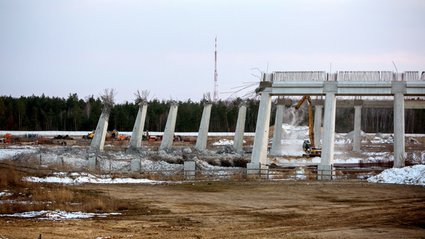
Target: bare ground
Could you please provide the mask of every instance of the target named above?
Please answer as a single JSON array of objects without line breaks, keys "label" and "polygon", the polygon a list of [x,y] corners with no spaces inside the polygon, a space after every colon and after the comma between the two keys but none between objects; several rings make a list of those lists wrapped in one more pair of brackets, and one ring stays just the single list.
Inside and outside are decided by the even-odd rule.
[{"label": "bare ground", "polygon": [[45,238],[425,238],[425,187],[415,186],[372,184],[356,181],[339,181],[329,182],[307,181],[286,181],[282,182],[199,182],[186,184],[168,185],[85,185],[78,188],[91,192],[96,191],[125,203],[126,207],[122,209],[123,215],[84,220],[46,221],[35,219],[0,218],[0,238],[38,238],[40,234]]}]

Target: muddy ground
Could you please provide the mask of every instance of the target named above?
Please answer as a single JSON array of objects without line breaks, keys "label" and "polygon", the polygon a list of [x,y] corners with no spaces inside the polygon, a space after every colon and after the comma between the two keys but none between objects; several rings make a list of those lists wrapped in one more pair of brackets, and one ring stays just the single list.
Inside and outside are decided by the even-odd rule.
[{"label": "muddy ground", "polygon": [[124,201],[129,207],[123,208],[122,215],[83,220],[47,221],[32,219],[0,218],[0,238],[39,238],[40,233],[43,238],[191,238],[425,238],[425,187],[416,186],[373,184],[362,181],[337,181],[329,182],[309,181],[249,182],[203,182],[169,185],[85,185],[77,187],[91,193],[96,192],[110,196],[115,200]]}]

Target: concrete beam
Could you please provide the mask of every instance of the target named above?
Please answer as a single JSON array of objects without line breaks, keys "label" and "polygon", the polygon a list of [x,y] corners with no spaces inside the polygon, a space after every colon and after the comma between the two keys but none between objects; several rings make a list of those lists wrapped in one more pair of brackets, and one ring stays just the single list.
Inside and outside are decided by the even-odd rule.
[{"label": "concrete beam", "polygon": [[[290,81],[278,81],[272,83],[271,95],[308,95],[312,96],[317,95],[324,95],[326,91],[326,84],[334,83],[337,85],[331,87],[336,87],[336,95],[349,96],[390,96],[394,94],[392,92],[394,83],[397,85],[396,81],[392,82],[386,81],[335,81],[336,82],[328,81],[321,82],[319,81],[300,81],[296,82]],[[425,96],[425,81],[416,81],[412,82],[405,82],[405,95],[410,96]]]},{"label": "concrete beam", "polygon": [[[354,108],[355,105],[360,105],[364,108],[393,108],[394,104],[393,100],[371,100],[365,99],[359,100],[355,100],[349,99],[351,100],[343,99],[338,99],[336,103],[336,107],[339,108]],[[405,99],[405,109],[425,109],[425,100],[419,100]],[[324,104],[324,100],[318,99],[312,99],[313,105],[322,105]]]}]

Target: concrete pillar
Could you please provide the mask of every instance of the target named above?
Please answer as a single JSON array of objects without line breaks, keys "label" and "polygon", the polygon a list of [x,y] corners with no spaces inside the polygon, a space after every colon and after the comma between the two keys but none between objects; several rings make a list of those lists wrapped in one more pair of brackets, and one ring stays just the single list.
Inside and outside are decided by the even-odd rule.
[{"label": "concrete pillar", "polygon": [[206,148],[207,143],[209,126],[211,113],[212,103],[205,103],[199,128],[198,135],[195,147],[198,151],[204,151]]},{"label": "concrete pillar", "polygon": [[174,139],[174,135],[176,120],[178,108],[178,104],[176,103],[172,103],[170,107],[169,113],[167,119],[167,121],[162,140],[160,147],[161,150],[170,149],[172,145]]},{"label": "concrete pillar", "polygon": [[270,117],[271,105],[271,96],[267,88],[261,93],[259,109],[257,117],[257,121],[254,141],[253,150],[251,158],[251,162],[247,164],[247,170],[252,171],[256,169],[259,169],[263,166],[261,165],[266,163],[267,156],[267,152],[269,128]]},{"label": "concrete pillar", "polygon": [[143,102],[139,104],[139,108],[135,123],[133,129],[131,138],[129,144],[131,149],[136,149],[141,147],[141,143],[143,135],[143,131],[146,117],[147,107],[148,106],[146,102]]},{"label": "concrete pillar", "polygon": [[243,140],[245,125],[246,118],[246,114],[247,108],[245,103],[241,103],[241,104],[239,107],[238,116],[235,133],[234,140],[234,145],[233,145],[235,152],[239,153],[243,153]]},{"label": "concrete pillar", "polygon": [[353,151],[356,152],[360,152],[361,150],[361,114],[362,106],[360,105],[356,105],[354,106],[355,110],[354,121],[353,147]]},{"label": "concrete pillar", "polygon": [[404,113],[405,108],[404,95],[406,92],[406,82],[402,81],[393,81],[392,84],[392,90],[391,90],[394,95],[394,163],[393,167],[398,168],[405,166],[405,111]]},{"label": "concrete pillar", "polygon": [[103,151],[104,147],[105,139],[107,131],[110,109],[105,109],[105,107],[101,114],[95,131],[95,134],[91,142],[90,146],[90,150],[93,151]]},{"label": "concrete pillar", "polygon": [[392,165],[396,168],[405,167],[405,128],[404,99],[404,95],[400,93],[396,93],[394,96],[394,165]]},{"label": "concrete pillar", "polygon": [[335,125],[336,103],[336,98],[335,93],[331,92],[326,93],[325,105],[324,122],[323,145],[321,159],[321,165],[331,165],[334,157],[334,137]]},{"label": "concrete pillar", "polygon": [[285,105],[277,103],[276,115],[275,120],[273,137],[272,142],[272,146],[270,152],[271,155],[279,155],[281,154],[282,136],[282,130],[283,118],[284,106]]},{"label": "concrete pillar", "polygon": [[316,105],[315,107],[314,126],[314,143],[316,147],[320,147],[321,145],[321,136],[322,138],[321,132],[323,112],[323,105]]}]

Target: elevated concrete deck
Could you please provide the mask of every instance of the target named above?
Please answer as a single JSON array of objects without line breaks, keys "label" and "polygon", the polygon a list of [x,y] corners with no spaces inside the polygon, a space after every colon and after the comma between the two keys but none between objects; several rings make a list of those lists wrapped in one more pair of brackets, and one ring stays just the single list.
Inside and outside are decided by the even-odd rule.
[{"label": "elevated concrete deck", "polygon": [[[425,72],[413,71],[401,73],[396,73],[388,71],[343,71],[335,73],[329,73],[318,71],[312,71],[308,72],[276,72],[269,74],[263,74],[263,79],[256,91],[261,93],[260,107],[258,112],[256,132],[251,162],[248,166],[248,170],[259,169],[267,162],[266,160],[268,127],[270,120],[271,96],[324,96],[325,101],[323,147],[322,151],[321,166],[325,167],[333,165],[335,113],[337,107],[336,96],[393,96],[395,100],[378,103],[375,101],[369,104],[364,101],[357,101],[353,100],[349,107],[357,106],[358,109],[363,106],[373,106],[377,105],[394,108],[394,167],[400,167],[404,166],[405,153],[404,144],[404,133],[405,129],[404,116],[404,111],[406,107],[420,109],[425,108],[423,101],[416,102],[411,100],[407,105],[403,97],[408,96],[425,96]],[[341,105],[349,105],[348,101]],[[357,118],[359,118],[359,110],[357,110]]]},{"label": "elevated concrete deck", "polygon": [[327,81],[322,82],[316,81],[290,82],[279,81],[271,83],[271,96],[304,96],[302,95],[318,96],[325,95],[327,90],[334,89],[337,96],[391,96],[394,94],[392,89],[402,87],[405,91],[404,96],[425,96],[425,81],[415,82],[403,82],[399,81],[389,82],[374,82],[352,81],[347,82]]}]

